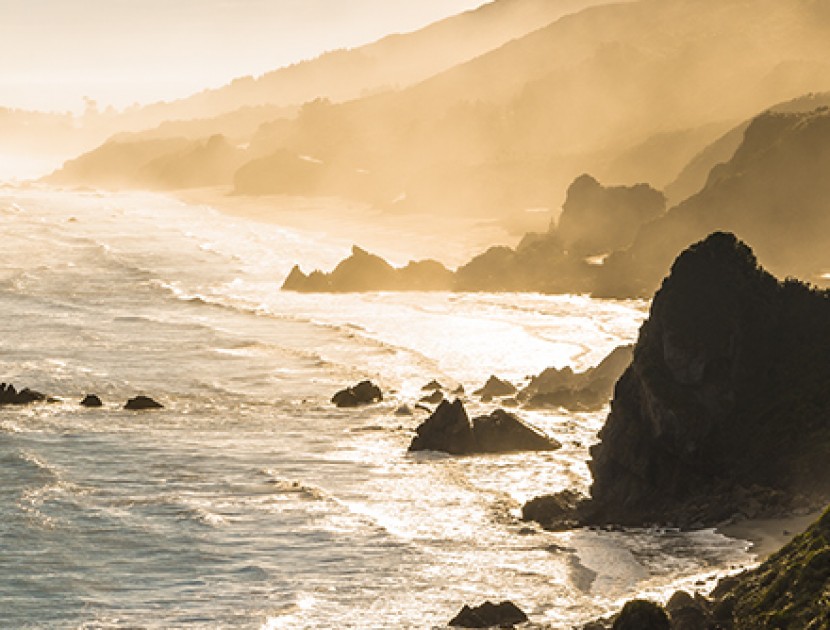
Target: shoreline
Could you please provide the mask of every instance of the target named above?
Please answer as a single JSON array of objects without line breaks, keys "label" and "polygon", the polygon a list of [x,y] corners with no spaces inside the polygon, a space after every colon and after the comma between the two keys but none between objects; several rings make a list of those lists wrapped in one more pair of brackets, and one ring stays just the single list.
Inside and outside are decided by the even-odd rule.
[{"label": "shoreline", "polygon": [[[342,245],[345,259],[353,244],[382,257],[395,266],[403,266],[411,260],[435,259],[453,270],[493,246],[505,245],[515,247],[522,236],[511,232],[496,219],[484,220],[480,218],[419,213],[397,213],[380,209],[366,204],[334,197],[264,196],[238,196],[229,194],[230,187],[210,187],[167,192],[173,198],[188,205],[209,207],[225,215],[279,226],[311,234],[317,234]],[[313,270],[308,262],[299,259],[296,263],[307,273]]]},{"label": "shoreline", "polygon": [[790,542],[793,538],[807,529],[809,525],[821,516],[823,510],[817,510],[806,514],[792,515],[778,518],[758,519],[750,519],[715,528],[716,532],[732,539],[746,541],[750,546],[748,551],[756,556],[756,561],[761,562]]}]

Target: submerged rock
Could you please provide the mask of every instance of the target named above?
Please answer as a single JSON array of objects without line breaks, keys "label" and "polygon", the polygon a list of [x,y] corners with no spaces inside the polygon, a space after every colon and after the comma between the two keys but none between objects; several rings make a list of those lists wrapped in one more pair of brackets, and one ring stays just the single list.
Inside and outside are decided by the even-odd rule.
[{"label": "submerged rock", "polygon": [[472,393],[483,398],[487,398],[511,396],[517,393],[517,388],[512,384],[506,381],[500,379],[492,374],[485,385]]},{"label": "submerged rock", "polygon": [[475,607],[464,606],[455,618],[450,621],[448,625],[453,627],[474,628],[505,627],[510,627],[515,624],[523,623],[528,621],[527,615],[511,601],[506,601],[496,604],[486,600],[482,605]]},{"label": "submerged rock", "polygon": [[84,398],[80,403],[80,405],[85,407],[92,408],[98,408],[103,406],[102,400],[97,395],[93,394],[87,394]]},{"label": "submerged rock", "polygon": [[19,391],[11,384],[0,383],[0,405],[25,405],[37,402],[42,402],[46,400],[46,396],[40,392],[26,388]]},{"label": "submerged rock", "polygon": [[337,392],[330,401],[339,408],[348,408],[362,406],[376,403],[382,401],[383,397],[380,388],[375,385],[370,381],[366,380],[361,382],[356,385]]},{"label": "submerged rock", "polygon": [[151,398],[146,396],[142,395],[129,399],[123,409],[132,410],[145,410],[160,409],[164,406]]},{"label": "submerged rock", "polygon": [[443,401],[431,416],[418,427],[409,449],[410,451],[435,450],[457,455],[522,451],[531,451],[554,450],[561,447],[559,443],[526,424],[514,415],[499,409],[488,416],[477,417],[471,422],[461,401],[457,399],[453,402]]}]

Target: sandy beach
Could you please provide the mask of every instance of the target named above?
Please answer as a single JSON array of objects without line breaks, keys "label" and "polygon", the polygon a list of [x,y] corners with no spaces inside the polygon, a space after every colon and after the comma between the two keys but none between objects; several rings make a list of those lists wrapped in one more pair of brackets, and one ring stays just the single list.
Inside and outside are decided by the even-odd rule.
[{"label": "sandy beach", "polygon": [[[282,196],[263,196],[255,197],[231,195],[225,186],[177,191],[175,197],[189,204],[207,206],[230,215],[278,225],[311,234],[318,234],[329,242],[334,241],[342,245],[344,258],[353,244],[385,258],[394,265],[404,265],[410,260],[432,258],[453,269],[494,245],[516,246],[521,237],[496,220],[488,221],[462,216],[428,214],[398,213],[383,210],[352,201],[329,197],[317,198]],[[529,213],[528,222],[535,229],[546,229],[549,220],[546,215]],[[298,263],[306,271],[312,271],[301,259]]]},{"label": "sandy beach", "polygon": [[762,561],[778,550],[803,531],[821,515],[821,510],[802,515],[795,515],[783,518],[747,520],[721,527],[717,531],[726,536],[751,543],[750,551],[756,555],[758,560]]}]

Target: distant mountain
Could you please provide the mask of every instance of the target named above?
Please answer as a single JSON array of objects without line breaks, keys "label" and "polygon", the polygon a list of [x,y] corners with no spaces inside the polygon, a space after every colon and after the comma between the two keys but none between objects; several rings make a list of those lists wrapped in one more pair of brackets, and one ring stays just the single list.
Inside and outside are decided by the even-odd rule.
[{"label": "distant mountain", "polygon": [[[558,207],[571,180],[588,171],[604,182],[671,182],[685,163],[725,131],[767,106],[809,92],[830,88],[830,8],[815,0],[755,0],[724,0],[714,5],[698,0],[643,0],[594,6],[564,16],[541,28],[405,89],[391,90],[340,103],[321,97],[303,104],[295,118],[264,123],[252,137],[233,139],[250,147],[248,158],[233,179],[238,194],[326,194],[354,198],[401,211],[464,213],[481,217],[508,217],[529,208]],[[502,11],[551,5],[540,0],[504,0],[440,24],[441,42],[466,39],[459,24],[473,25]],[[98,158],[94,152],[82,159],[92,165]],[[420,41],[430,29],[403,41]]]},{"label": "distant mountain", "polygon": [[[744,134],[751,122],[750,118],[733,127],[697,154],[679,173],[675,180],[667,185],[664,192],[672,205],[679,203],[700,190],[705,184],[710,170],[720,163],[729,161],[743,140]],[[813,111],[823,106],[830,106],[830,93],[821,93],[802,96],[770,107],[768,111],[787,113],[801,113]]]},{"label": "distant mountain", "polygon": [[[830,16],[822,3],[800,0],[794,2],[727,0],[713,5],[696,0],[643,0],[631,3],[600,5],[562,18],[548,26],[407,89],[333,106],[315,113],[315,125],[300,117],[289,139],[274,147],[317,158],[325,163],[323,186],[378,203],[397,201],[397,206],[492,215],[529,207],[558,205],[569,182],[580,173],[590,171],[606,182],[622,171],[630,181],[671,181],[677,169],[725,129],[772,103],[830,86]],[[263,169],[256,191],[268,190],[269,170]],[[635,164],[614,159],[640,148]],[[665,146],[672,148],[671,160],[661,157]],[[242,181],[237,191],[250,192]],[[269,191],[280,192],[278,183]]]},{"label": "distant mountain", "polygon": [[318,57],[269,72],[259,77],[241,77],[220,88],[209,89],[184,99],[156,104],[143,108],[139,115],[146,121],[154,120],[158,123],[168,120],[213,117],[245,107],[298,105],[318,98],[343,101],[413,84],[480,55],[548,24],[562,16],[608,0],[493,0],[478,8],[442,20],[410,33],[391,35],[368,45],[324,53]]}]

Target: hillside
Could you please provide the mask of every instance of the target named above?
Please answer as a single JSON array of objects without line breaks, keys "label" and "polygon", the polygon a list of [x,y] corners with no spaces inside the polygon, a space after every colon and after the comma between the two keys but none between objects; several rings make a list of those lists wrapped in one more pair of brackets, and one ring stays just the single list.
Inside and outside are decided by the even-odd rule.
[{"label": "hillside", "polygon": [[[624,171],[628,180],[670,182],[676,169],[717,136],[725,123],[743,120],[772,103],[830,86],[830,40],[825,37],[830,19],[819,3],[727,0],[713,7],[694,0],[644,0],[633,3],[598,6],[563,18],[520,39],[405,90],[330,107],[311,125],[299,119],[293,136],[278,147],[325,161],[324,186],[380,203],[398,200],[397,206],[492,215],[532,207],[557,205],[568,183],[587,170],[603,181],[616,181],[622,167],[615,157],[634,153],[641,166],[626,161]],[[258,191],[266,189],[270,171],[261,170]],[[664,146],[672,147],[673,160],[657,159]],[[336,133],[319,136],[319,128],[333,129]],[[237,191],[249,192],[243,181]]]},{"label": "hillside", "polygon": [[777,275],[802,277],[811,282],[821,282],[830,265],[829,249],[830,217],[828,210],[830,187],[826,174],[830,164],[830,109],[822,108],[810,113],[767,113],[755,118],[747,128],[740,146],[730,160],[713,168],[703,189],[662,216],[643,226],[630,248],[612,255],[605,262],[596,292],[603,295],[649,295],[656,287],[677,251],[714,230],[733,231],[750,241],[769,269]]}]

